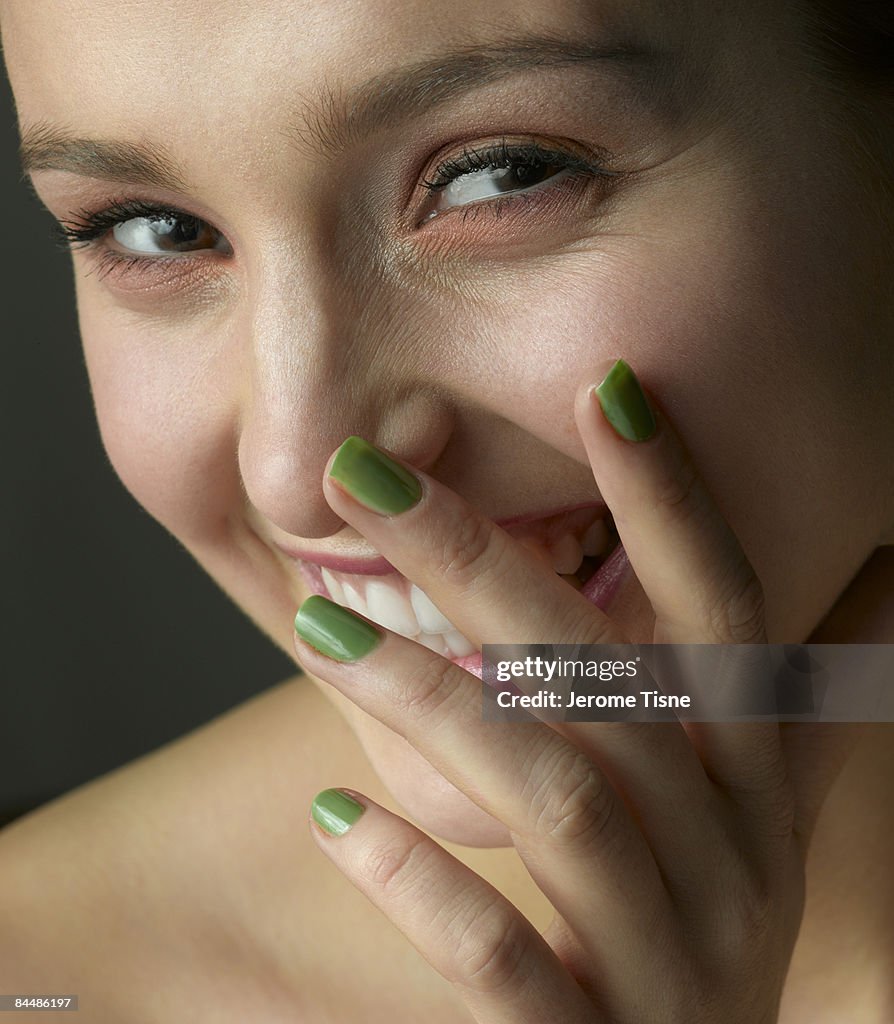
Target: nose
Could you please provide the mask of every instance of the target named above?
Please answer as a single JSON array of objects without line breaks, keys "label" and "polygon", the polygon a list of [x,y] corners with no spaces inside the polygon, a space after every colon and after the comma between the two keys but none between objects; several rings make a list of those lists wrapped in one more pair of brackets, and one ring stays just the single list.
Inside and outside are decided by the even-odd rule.
[{"label": "nose", "polygon": [[[251,305],[251,318],[240,351],[246,358],[240,374],[241,391],[239,415],[238,462],[245,494],[256,511],[278,530],[294,538],[321,538],[337,533],[343,525],[323,497],[322,476],[330,454],[352,433],[387,449],[423,470],[436,462],[452,430],[451,406],[414,367],[412,358],[400,358],[394,350],[404,332],[381,317],[353,314],[349,297],[337,301],[324,282],[291,268],[287,284],[277,288],[274,275],[269,275]],[[367,290],[366,302],[376,301]]]}]

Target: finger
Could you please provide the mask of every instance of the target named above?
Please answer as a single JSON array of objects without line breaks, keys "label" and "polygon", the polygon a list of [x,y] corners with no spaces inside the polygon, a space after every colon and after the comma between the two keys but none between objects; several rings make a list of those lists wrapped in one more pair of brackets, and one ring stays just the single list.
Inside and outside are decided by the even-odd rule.
[{"label": "finger", "polygon": [[551,557],[548,546],[557,533],[580,535],[606,513],[602,505],[556,515],[538,524],[528,524],[523,536],[514,537],[440,482],[358,437],[350,437],[331,456],[322,480],[325,497],[334,511],[352,525],[403,575],[414,582],[453,624],[480,649],[482,643],[550,642],[581,643],[625,642],[607,616],[547,567]]},{"label": "finger", "polygon": [[[647,399],[632,370],[619,359],[595,391],[591,386],[580,387],[575,402],[576,421],[601,493],[609,506],[626,552],[656,614],[656,642],[697,643],[766,643],[761,586],[738,541],[713,500],[687,450],[653,397]],[[641,440],[635,441],[619,433],[607,417],[625,409],[639,424]]]},{"label": "finger", "polygon": [[[597,389],[581,386],[575,400],[575,418],[599,487],[610,509],[629,560],[656,613],[655,641],[659,643],[766,644],[762,587],[741,546],[710,495],[688,451],[653,398],[647,398],[629,365],[618,359]],[[688,727],[710,776],[740,801],[762,813],[781,788],[785,775],[777,724],[709,724]]]},{"label": "finger", "polygon": [[[497,728],[482,719],[480,682],[456,665],[412,641],[369,624],[365,619],[316,595],[304,601],[296,618],[296,653],[307,672],[332,684],[368,713],[408,740],[438,771],[479,806],[508,827],[531,876],[572,929],[588,947],[617,963],[618,956],[655,958],[655,949],[666,935],[659,923],[670,921],[669,897],[648,846],[605,776],[591,760],[543,723],[519,723],[511,728]],[[362,629],[383,637],[378,643],[371,639],[360,657],[347,663],[326,656],[329,635]]]},{"label": "finger", "polygon": [[[425,592],[461,632],[477,643],[551,642],[572,643],[624,642],[607,616],[559,578],[543,560],[450,489],[428,475],[379,451],[359,438],[349,438],[329,461],[323,487],[328,501],[338,515],[357,529],[386,559]],[[685,730],[676,722],[659,729],[602,728],[589,722],[560,729],[610,776],[635,810],[666,877],[675,878],[675,865],[698,863],[705,845],[717,838],[711,830],[711,805],[715,796]],[[474,705],[480,749],[488,750],[493,742],[492,734],[481,734],[480,699],[476,691]],[[408,723],[394,722],[393,708],[380,707],[374,714],[403,734]],[[681,833],[675,811],[685,801],[693,828]],[[426,735],[406,736],[421,751],[431,738]]]},{"label": "finger", "polygon": [[312,832],[319,847],[359,890],[395,924],[435,970],[454,985],[479,1024],[539,1024],[550,1019],[577,1024],[599,1024],[602,1020],[540,934],[499,892],[418,829],[361,794],[348,790],[326,790],[316,796],[311,809]]}]

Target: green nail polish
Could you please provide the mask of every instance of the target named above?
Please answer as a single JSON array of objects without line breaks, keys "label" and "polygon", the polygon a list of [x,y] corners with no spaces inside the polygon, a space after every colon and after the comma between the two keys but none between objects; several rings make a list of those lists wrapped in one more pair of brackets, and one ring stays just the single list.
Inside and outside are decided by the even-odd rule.
[{"label": "green nail polish", "polygon": [[346,794],[336,789],[328,789],[317,794],[312,803],[311,812],[314,821],[331,835],[340,836],[344,834],[358,821],[366,808]]},{"label": "green nail polish", "polygon": [[383,639],[383,634],[351,611],[320,595],[313,595],[305,600],[299,608],[295,618],[294,627],[300,637],[320,652],[340,662],[353,662],[368,654]]},{"label": "green nail polish", "polygon": [[422,488],[417,478],[376,448],[356,435],[345,440],[338,450],[329,473],[331,478],[338,481],[358,501],[372,511],[384,515],[396,515],[407,510],[419,501],[422,495]]},{"label": "green nail polish", "polygon": [[652,436],[656,429],[656,422],[635,374],[625,360],[619,359],[614,365],[601,383],[594,389],[605,416],[616,432],[622,437],[631,441],[644,441]]}]

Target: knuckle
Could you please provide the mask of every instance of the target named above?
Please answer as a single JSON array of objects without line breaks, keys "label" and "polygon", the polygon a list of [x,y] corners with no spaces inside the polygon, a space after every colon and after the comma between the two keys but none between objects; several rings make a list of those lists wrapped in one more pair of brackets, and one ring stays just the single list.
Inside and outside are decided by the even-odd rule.
[{"label": "knuckle", "polygon": [[751,806],[757,797],[757,813],[750,815],[750,824],[756,836],[764,842],[778,840],[786,845],[794,833],[797,816],[795,793],[784,752],[773,731],[755,723],[741,723],[741,727],[751,727],[757,734],[751,746],[753,756],[749,765],[738,773],[735,779],[726,783],[727,793],[742,807]]},{"label": "knuckle", "polygon": [[710,965],[722,973],[739,970],[744,960],[751,958],[762,959],[769,947],[780,940],[785,930],[782,926],[789,895],[780,900],[779,869],[746,849],[733,833],[725,843],[726,852],[719,891],[722,895],[710,916]]},{"label": "knuckle", "polygon": [[496,903],[489,903],[485,908],[470,916],[458,932],[454,948],[457,974],[455,981],[478,992],[496,993],[509,987],[517,989],[530,971],[530,963],[536,959],[529,955],[531,938],[528,929],[516,913]]},{"label": "knuckle", "polygon": [[741,561],[730,574],[731,582],[719,588],[718,596],[709,609],[708,624],[711,635],[720,643],[758,643],[763,641],[765,634],[765,596],[761,583],[743,554],[744,568]]},{"label": "knuckle", "polygon": [[741,767],[730,787],[733,790],[737,781],[744,780],[748,788],[772,794],[779,802],[785,801],[790,794],[790,778],[785,752],[780,741],[777,723],[741,722],[738,727],[741,731],[740,735],[747,740],[751,755],[748,763]]},{"label": "knuckle", "polygon": [[615,814],[615,796],[604,776],[581,751],[561,749],[545,752],[532,774],[538,780],[530,796],[531,831],[537,837],[564,845],[585,848],[604,838]]},{"label": "knuckle", "polygon": [[703,503],[698,500],[698,489],[700,485],[700,477],[693,461],[681,452],[675,450],[676,457],[670,458],[655,484],[654,495],[654,506],[666,519],[684,522],[702,509]]},{"label": "knuckle", "polygon": [[392,837],[373,846],[367,851],[359,867],[359,872],[366,881],[381,893],[393,898],[406,897],[418,891],[424,884],[429,841],[424,835],[409,840],[405,837]]},{"label": "knuckle", "polygon": [[713,947],[717,965],[733,968],[741,964],[744,957],[756,955],[763,949],[777,931],[776,923],[777,903],[767,885],[752,872],[750,879],[742,879],[730,887],[725,905],[724,917],[719,926],[717,940]]},{"label": "knuckle", "polygon": [[444,715],[458,688],[457,674],[454,665],[442,658],[431,655],[422,659],[418,667],[404,676],[394,695],[394,704],[398,722],[410,722],[417,725],[424,721],[429,729],[439,717]]},{"label": "knuckle", "polygon": [[442,540],[434,570],[437,575],[448,577],[453,586],[463,591],[470,591],[474,588],[478,589],[500,575],[507,549],[506,536],[480,514],[472,513],[462,519],[455,530],[451,530]]},{"label": "knuckle", "polygon": [[[617,642],[616,625],[604,615],[594,616],[594,606],[584,602],[569,602],[567,606],[554,608],[556,625],[555,634],[562,637],[562,643],[565,647],[580,645],[585,646]],[[573,655],[577,657],[578,651]]]}]

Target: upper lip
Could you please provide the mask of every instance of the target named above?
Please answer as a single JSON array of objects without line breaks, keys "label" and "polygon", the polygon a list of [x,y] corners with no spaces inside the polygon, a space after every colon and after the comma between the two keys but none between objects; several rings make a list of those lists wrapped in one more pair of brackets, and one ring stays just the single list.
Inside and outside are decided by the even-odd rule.
[{"label": "upper lip", "polygon": [[[549,522],[559,516],[566,516],[571,513],[582,512],[573,520],[582,532],[595,521],[609,516],[609,511],[604,502],[593,501],[494,520],[497,525],[514,534],[521,533],[530,536],[545,535],[550,528],[556,529],[556,524]],[[276,547],[290,559],[309,563],[338,572],[361,575],[383,575],[400,572],[383,556],[344,555],[315,551],[305,548],[297,548],[274,542]],[[584,516],[582,509],[591,512],[592,516]]]}]

